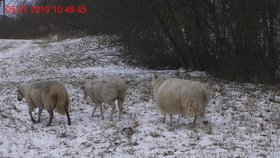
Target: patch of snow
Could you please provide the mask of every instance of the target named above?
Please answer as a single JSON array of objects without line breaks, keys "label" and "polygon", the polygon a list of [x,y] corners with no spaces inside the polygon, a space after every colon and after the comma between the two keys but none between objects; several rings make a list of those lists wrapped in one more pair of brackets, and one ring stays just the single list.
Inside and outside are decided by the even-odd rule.
[{"label": "patch of snow", "polygon": [[206,72],[198,71],[192,71],[188,73],[190,76],[191,77],[207,77],[208,76]]},{"label": "patch of snow", "polygon": [[[204,72],[187,72],[181,69],[177,70],[164,70],[160,71],[143,69],[126,65],[119,56],[122,49],[122,45],[114,43],[114,36],[89,36],[81,38],[61,40],[0,40],[0,93],[0,157],[47,157],[182,157],[277,157],[280,153],[279,143],[280,123],[278,96],[273,87],[263,85],[243,84],[233,82],[229,83],[219,79],[210,77]],[[156,109],[151,92],[150,82],[154,73],[163,74],[170,77],[177,77],[201,81],[211,90],[211,99],[207,108],[205,119],[209,120],[207,124],[200,123],[194,129],[191,125],[192,118],[179,117],[179,122],[174,118],[175,130],[170,129],[169,119],[162,123],[163,116],[160,111]],[[41,123],[33,124],[30,119],[27,106],[25,100],[19,103],[16,98],[16,89],[20,83],[45,79],[57,79],[63,81],[71,97],[70,110],[70,116],[72,120],[72,125],[68,127],[66,117],[55,113],[55,117],[50,127],[46,127],[49,115],[44,109],[41,119]],[[80,88],[81,84],[85,79],[115,74],[120,75],[126,80],[128,88],[128,95],[125,101],[124,113],[121,121],[117,121],[117,112],[113,123],[109,121],[110,106],[106,105],[104,111],[105,119],[101,120],[100,112],[97,110],[95,118],[90,117],[93,108],[91,102],[83,98],[83,93]],[[38,111],[34,111],[35,117]]]}]

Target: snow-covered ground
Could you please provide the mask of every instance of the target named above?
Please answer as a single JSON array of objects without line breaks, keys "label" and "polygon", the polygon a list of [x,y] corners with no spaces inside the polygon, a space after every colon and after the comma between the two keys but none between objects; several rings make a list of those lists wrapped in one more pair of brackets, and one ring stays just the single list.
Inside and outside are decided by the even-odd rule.
[{"label": "snow-covered ground", "polygon": [[[272,86],[248,84],[243,84],[225,81],[212,77],[203,72],[186,72],[182,70],[175,70],[157,71],[128,66],[120,58],[121,48],[120,44],[116,43],[113,37],[105,36],[96,36],[56,41],[52,41],[48,39],[36,40],[0,40],[0,124],[0,157],[161,157],[165,156],[170,157],[280,157],[280,121],[279,86]],[[166,123],[162,123],[163,116],[156,108],[151,93],[150,85],[151,77],[156,72],[171,77],[175,77],[201,81],[211,90],[211,99],[205,117],[208,123],[202,123],[194,128],[190,125],[193,119],[181,117],[178,124],[176,116],[174,129],[170,128],[168,118]],[[48,113],[43,111],[41,123],[37,124],[32,123],[28,114],[28,109],[25,101],[19,102],[16,98],[16,89],[20,83],[43,79],[58,79],[65,83],[71,98],[70,116],[72,120],[72,125],[68,127],[66,117],[56,114],[51,126],[47,127]],[[118,74],[126,80],[128,89],[128,95],[125,102],[124,113],[121,121],[117,121],[117,112],[114,116],[115,122],[109,122],[110,106],[105,106],[105,119],[102,121],[98,109],[94,118],[90,117],[93,108],[90,101],[83,99],[83,94],[80,87],[83,80],[113,74]]]}]

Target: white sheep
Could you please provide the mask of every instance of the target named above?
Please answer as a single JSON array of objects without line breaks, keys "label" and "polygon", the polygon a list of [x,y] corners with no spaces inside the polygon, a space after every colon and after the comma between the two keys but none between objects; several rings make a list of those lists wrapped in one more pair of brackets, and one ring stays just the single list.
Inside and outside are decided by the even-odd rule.
[{"label": "white sheep", "polygon": [[[41,114],[44,108],[48,111],[50,117],[47,125],[48,127],[51,123],[53,118],[53,109],[57,112],[62,115],[66,114],[68,122],[68,125],[71,125],[71,122],[68,109],[69,109],[69,97],[67,91],[65,87],[61,82],[53,80],[48,80],[44,81],[36,81],[28,83],[21,85],[20,86],[17,90],[17,97],[18,101],[21,101],[24,97],[26,101],[29,108],[29,114],[33,123],[36,123],[41,122],[40,121]],[[36,122],[34,118],[33,119],[32,112],[37,106],[39,109],[38,115],[38,119]]]},{"label": "white sheep", "polygon": [[[201,82],[187,80],[177,79],[167,79],[164,77],[155,75],[152,81],[153,93],[156,105],[161,112],[170,114],[170,120],[172,126],[172,115],[177,114],[191,117],[195,117],[193,123],[194,125],[197,119],[197,118],[201,118],[205,115],[205,110],[209,100],[209,93],[205,86],[200,83]],[[164,115],[164,123],[165,121],[166,115]]]},{"label": "white sheep", "polygon": [[99,108],[100,106],[101,117],[102,115],[102,121],[104,118],[102,108],[102,103],[108,103],[111,107],[112,109],[110,117],[111,122],[113,119],[113,115],[115,111],[116,106],[115,104],[115,100],[118,100],[119,116],[119,120],[121,119],[122,109],[123,109],[123,105],[126,95],[126,89],[124,80],[117,76],[109,76],[111,77],[106,77],[97,79],[90,81],[86,81],[83,87],[82,88],[84,91],[84,95],[85,99],[88,95],[92,101],[96,104],[94,108],[92,114],[92,118],[98,106]]}]

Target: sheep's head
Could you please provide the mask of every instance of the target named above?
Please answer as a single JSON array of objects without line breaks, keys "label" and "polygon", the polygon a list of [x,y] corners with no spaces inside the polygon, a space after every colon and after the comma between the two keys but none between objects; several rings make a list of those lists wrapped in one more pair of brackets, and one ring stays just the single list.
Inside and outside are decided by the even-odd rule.
[{"label": "sheep's head", "polygon": [[89,95],[89,90],[91,85],[90,81],[88,81],[84,82],[84,83],[81,87],[82,91],[83,89],[84,96],[83,96],[85,100]]},{"label": "sheep's head", "polygon": [[85,89],[85,85],[81,86],[82,91],[83,89],[84,97],[83,95],[84,99],[86,99],[88,95]]},{"label": "sheep's head", "polygon": [[154,89],[157,85],[162,83],[166,78],[165,77],[161,75],[155,74],[153,78],[151,84],[152,82],[152,86]]},{"label": "sheep's head", "polygon": [[21,85],[19,88],[18,86],[17,93],[17,99],[18,101],[22,101],[22,97],[23,99],[24,97],[23,91]]},{"label": "sheep's head", "polygon": [[151,85],[153,89],[154,88],[156,80],[158,79],[158,74],[155,74],[152,79]]},{"label": "sheep's head", "polygon": [[156,92],[158,88],[162,83],[165,79],[166,81],[166,78],[165,77],[161,75],[155,74],[153,78],[151,84],[153,93],[154,92]]}]

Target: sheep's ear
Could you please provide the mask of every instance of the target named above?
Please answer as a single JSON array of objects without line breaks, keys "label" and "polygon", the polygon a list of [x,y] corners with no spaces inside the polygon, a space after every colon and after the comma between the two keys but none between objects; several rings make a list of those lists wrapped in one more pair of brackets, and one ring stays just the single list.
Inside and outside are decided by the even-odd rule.
[{"label": "sheep's ear", "polygon": [[19,90],[21,86],[22,85],[18,85],[17,88],[17,90]]},{"label": "sheep's ear", "polygon": [[125,84],[127,85],[131,82],[130,81],[125,80]]},{"label": "sheep's ear", "polygon": [[20,93],[20,86],[22,85],[18,85],[16,91],[18,93]]},{"label": "sheep's ear", "polygon": [[154,78],[157,79],[159,75],[157,73],[156,75],[155,73]]}]

